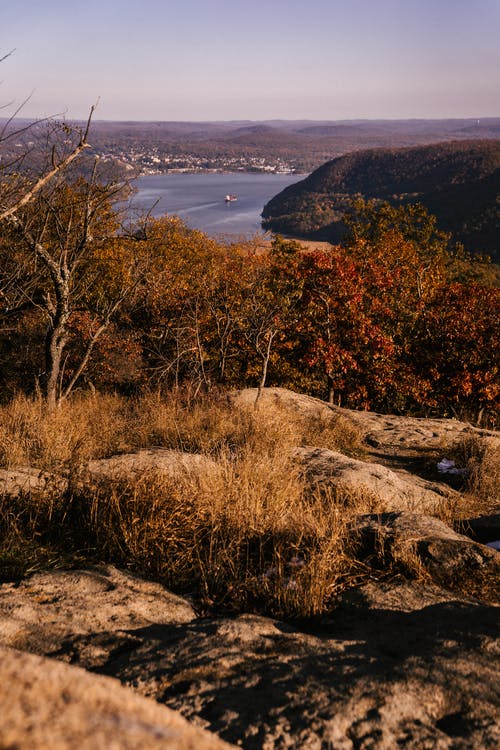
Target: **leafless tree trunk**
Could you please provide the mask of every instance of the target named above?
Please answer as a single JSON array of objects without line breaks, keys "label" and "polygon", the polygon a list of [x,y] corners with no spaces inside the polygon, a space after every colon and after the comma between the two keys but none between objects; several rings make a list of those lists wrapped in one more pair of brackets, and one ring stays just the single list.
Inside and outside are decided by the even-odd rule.
[{"label": "leafless tree trunk", "polygon": [[257,341],[256,348],[262,359],[262,365],[261,378],[258,387],[255,403],[256,408],[266,382],[268,368],[273,341],[278,332],[277,327],[267,331],[263,339]]}]

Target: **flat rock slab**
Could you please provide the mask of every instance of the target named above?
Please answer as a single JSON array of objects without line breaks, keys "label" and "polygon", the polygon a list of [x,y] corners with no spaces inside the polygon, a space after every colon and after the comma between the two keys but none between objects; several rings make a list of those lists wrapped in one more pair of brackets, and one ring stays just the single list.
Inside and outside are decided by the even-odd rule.
[{"label": "flat rock slab", "polygon": [[325,488],[329,486],[342,488],[349,492],[371,494],[383,511],[396,511],[409,510],[424,513],[434,513],[459,503],[461,498],[460,494],[446,485],[430,481],[403,471],[395,472],[383,465],[352,458],[331,450],[308,447],[295,449],[294,454],[302,464],[307,480],[312,487]]},{"label": "flat rock slab", "polygon": [[0,702],[2,713],[0,724],[0,747],[11,750],[135,750],[142,748],[149,750],[223,750],[230,746],[201,729],[192,726],[176,712],[139,696],[112,679],[90,674],[81,669],[0,646]]},{"label": "flat rock slab", "polygon": [[[81,488],[103,481],[134,482],[152,474],[161,478],[173,478],[181,476],[198,476],[216,470],[216,463],[207,456],[160,448],[155,448],[91,461],[81,467],[77,476],[71,477],[71,488]],[[11,469],[0,469],[0,496],[18,497],[23,494],[42,495],[66,492],[70,487],[70,481],[68,477],[46,472],[34,467],[20,467]]]},{"label": "flat rock slab", "polygon": [[[159,584],[146,581],[124,571],[120,571],[110,566],[90,570],[54,571],[36,574],[17,583],[8,583],[0,586],[0,643],[22,649],[34,650],[42,654],[48,654],[59,649],[62,643],[78,634],[113,632],[126,634],[130,630],[155,624],[176,624],[189,622],[196,616],[188,601],[171,593]],[[98,649],[88,658],[98,660]]]},{"label": "flat rock slab", "polygon": [[[233,618],[195,618],[188,604],[173,596],[174,613],[169,615],[168,591],[111,569],[103,570],[86,579],[83,572],[38,574],[16,586],[6,584],[0,587],[0,613],[16,620],[18,646],[115,677],[138,692],[183,713],[187,718],[248,750],[321,750],[329,747],[342,750],[392,750],[398,748],[452,750],[488,749],[499,747],[498,634],[498,608],[482,605],[422,583],[372,584],[352,592],[321,628],[307,632],[272,619],[249,614]],[[141,609],[135,618],[125,612],[136,601]],[[158,616],[154,618],[154,597],[158,597]],[[115,606],[106,607],[107,597],[115,598]],[[0,632],[0,641],[6,642],[6,629]],[[156,747],[138,743],[136,747]],[[38,619],[38,632],[32,627]]]},{"label": "flat rock slab", "polygon": [[31,494],[37,495],[58,492],[64,492],[67,488],[67,480],[57,475],[42,471],[39,469],[31,467],[18,467],[11,469],[0,469],[0,496],[18,497],[22,495]]},{"label": "flat rock slab", "polygon": [[441,419],[419,418],[354,411],[349,411],[351,417],[363,432],[365,441],[374,447],[391,448],[398,450],[407,450],[426,451],[443,449],[456,441],[472,435],[483,436],[490,436],[490,432],[473,428],[470,424],[453,419]]},{"label": "flat rock slab", "polygon": [[83,476],[95,480],[116,480],[123,481],[136,479],[149,473],[154,473],[161,476],[170,477],[177,476],[181,473],[186,474],[198,474],[216,469],[216,463],[209,458],[201,454],[195,454],[160,448],[144,450],[133,453],[116,455],[109,458],[90,461],[86,467]]}]

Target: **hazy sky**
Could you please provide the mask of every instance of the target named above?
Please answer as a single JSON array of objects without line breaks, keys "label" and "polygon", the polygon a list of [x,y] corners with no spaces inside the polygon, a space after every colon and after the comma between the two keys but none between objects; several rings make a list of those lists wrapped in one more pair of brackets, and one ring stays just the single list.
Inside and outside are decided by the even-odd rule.
[{"label": "hazy sky", "polygon": [[0,0],[0,53],[15,48],[15,53],[1,64],[0,104],[35,92],[23,111],[27,117],[64,112],[71,118],[84,117],[93,101],[101,97],[96,119],[196,120],[217,119],[318,119],[500,116],[500,0],[79,0]]}]

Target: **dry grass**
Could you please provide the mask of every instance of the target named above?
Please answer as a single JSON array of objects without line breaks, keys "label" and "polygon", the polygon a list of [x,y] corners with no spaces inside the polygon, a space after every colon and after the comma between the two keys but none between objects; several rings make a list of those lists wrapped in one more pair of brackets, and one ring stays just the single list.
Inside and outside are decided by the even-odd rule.
[{"label": "dry grass", "polygon": [[70,466],[90,459],[121,452],[128,447],[128,417],[126,405],[120,398],[109,396],[78,398],[64,403],[55,411],[47,412],[43,401],[19,395],[9,405],[0,408],[0,467],[11,467],[29,465],[48,471]]},{"label": "dry grass", "polygon": [[348,420],[334,416],[330,419],[292,414],[277,405],[259,406],[258,410],[248,407],[234,407],[227,394],[216,394],[192,400],[184,393],[164,395],[152,392],[132,400],[110,395],[78,396],[64,403],[52,413],[47,412],[42,401],[20,395],[9,404],[0,408],[0,467],[34,466],[46,471],[68,468],[90,460],[147,447],[162,447],[217,456],[222,453],[238,454],[242,449],[266,453],[306,444],[346,451],[353,450],[360,444],[359,434]]},{"label": "dry grass", "polygon": [[[200,611],[257,611],[285,617],[310,618],[326,612],[343,589],[373,575],[386,576],[398,571],[411,578],[425,575],[417,555],[409,548],[386,555],[382,547],[366,556],[354,531],[356,516],[383,510],[371,493],[350,494],[340,490],[312,492],[292,457],[292,448],[300,444],[354,451],[360,440],[348,423],[294,415],[277,406],[235,408],[225,394],[192,401],[185,395],[148,394],[131,401],[112,396],[78,397],[49,414],[39,401],[19,397],[0,410],[0,463],[5,467],[29,465],[68,474],[87,460],[145,447],[160,446],[210,455],[215,469],[195,475],[186,473],[171,479],[151,473],[132,483],[102,482],[79,492],[0,497],[0,577],[13,578],[40,567],[80,564],[84,561],[108,561],[165,582],[172,590],[195,593]],[[473,481],[489,501],[495,475],[495,456],[469,449]]]},{"label": "dry grass", "polygon": [[174,482],[152,477],[133,487],[114,488],[110,495],[106,488],[92,500],[91,514],[96,546],[111,559],[130,565],[178,590],[197,589],[200,608],[265,611],[278,615],[312,616],[325,610],[353,569],[353,560],[348,551],[347,517],[340,508],[306,500],[302,483],[289,459],[263,455],[257,463],[252,452],[245,452],[238,459],[220,457],[217,471],[202,475],[196,482],[189,475]]},{"label": "dry grass", "polygon": [[286,617],[311,617],[325,612],[341,590],[359,574],[360,566],[353,552],[356,543],[347,527],[360,507],[346,511],[345,502],[325,504],[324,498],[307,498],[303,483],[290,459],[283,454],[260,455],[258,462],[252,450],[243,450],[239,457],[220,456],[215,470],[196,477],[187,474],[171,479],[151,474],[132,484],[103,482],[89,493],[37,498],[29,496],[0,500],[0,524],[4,540],[2,565],[4,578],[62,562],[57,550],[72,551],[80,565],[82,559],[112,562],[163,582],[176,591],[195,592],[200,611],[258,611]]},{"label": "dry grass", "polygon": [[470,473],[469,486],[474,495],[475,495],[483,501],[488,509],[498,508],[500,501],[500,440],[491,438],[481,441],[480,445],[469,445],[467,464]]},{"label": "dry grass", "polygon": [[466,499],[461,508],[457,510],[453,520],[458,521],[466,518],[498,512],[500,501],[500,440],[496,437],[488,437],[473,435],[454,443],[447,452],[455,461],[457,466],[465,468],[467,472],[465,492],[466,492]]},{"label": "dry grass", "polygon": [[18,397],[0,412],[0,461],[4,467],[27,465],[67,474],[90,459],[144,447],[158,446],[208,454],[215,462],[215,469],[196,476],[186,474],[172,479],[150,474],[130,484],[109,482],[62,497],[60,493],[0,499],[0,525],[3,538],[3,574],[7,577],[61,561],[60,550],[69,550],[75,556],[111,561],[163,581],[176,590],[197,590],[201,608],[249,609],[283,615],[312,616],[324,611],[358,566],[349,548],[348,522],[360,508],[337,495],[312,497],[292,457],[292,448],[301,444],[319,444],[334,448],[356,443],[357,436],[344,425],[293,415],[276,406],[236,408],[224,394],[191,402],[186,396],[147,394],[133,401],[109,396],[78,397],[49,414],[39,401]]}]

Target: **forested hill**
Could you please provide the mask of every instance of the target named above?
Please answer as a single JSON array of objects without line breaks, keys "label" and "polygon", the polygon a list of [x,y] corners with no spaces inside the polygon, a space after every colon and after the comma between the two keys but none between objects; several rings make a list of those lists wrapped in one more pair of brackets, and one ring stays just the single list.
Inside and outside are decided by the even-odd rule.
[{"label": "forested hill", "polygon": [[420,202],[437,216],[440,228],[452,233],[453,239],[463,242],[467,250],[475,252],[488,252],[498,263],[500,255],[500,140],[484,141],[470,140],[442,143],[423,147],[396,149],[375,149],[351,153],[327,162],[302,181],[288,187],[266,204],[262,215],[266,226],[274,231],[294,236],[339,241],[343,232],[342,217],[349,208],[354,197],[380,199],[395,204]]}]

